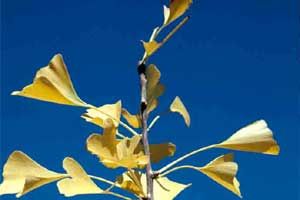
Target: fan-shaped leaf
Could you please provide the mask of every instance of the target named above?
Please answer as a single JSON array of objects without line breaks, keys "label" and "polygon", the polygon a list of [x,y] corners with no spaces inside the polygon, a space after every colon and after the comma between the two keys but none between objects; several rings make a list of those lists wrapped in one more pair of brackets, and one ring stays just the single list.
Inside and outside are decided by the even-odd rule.
[{"label": "fan-shaped leaf", "polygon": [[190,126],[190,117],[188,112],[186,108],[179,97],[177,95],[176,97],[173,101],[170,107],[170,109],[172,112],[176,112],[180,114],[183,118],[187,126]]},{"label": "fan-shaped leaf", "polygon": [[35,189],[51,182],[56,181],[65,177],[67,175],[57,173],[49,170],[45,168],[37,163],[24,153],[20,151],[14,151],[9,157],[4,167],[3,172],[3,181],[0,187],[0,195],[7,194],[18,194],[15,196],[20,197],[31,191]]},{"label": "fan-shaped leaf", "polygon": [[147,164],[149,160],[148,157],[143,154],[143,152],[135,153],[135,150],[139,144],[140,140],[140,136],[135,136],[131,138],[125,138],[121,140],[116,140],[116,128],[112,124],[104,129],[103,135],[99,134],[92,134],[87,140],[87,150],[96,155],[105,166],[112,168],[123,167],[127,168],[131,168],[142,167]]},{"label": "fan-shaped leaf", "polygon": [[112,120],[115,127],[118,127],[121,115],[121,101],[119,101],[114,104],[109,104],[102,106],[98,108],[92,108],[87,110],[87,113],[83,114],[82,117],[83,118],[87,121],[95,124],[103,128],[105,128],[105,122],[107,119],[111,119]]},{"label": "fan-shaped leaf", "polygon": [[189,8],[192,3],[192,0],[171,0],[170,7],[171,8],[164,6],[164,26],[168,25],[169,24],[184,14]]},{"label": "fan-shaped leaf", "polygon": [[122,115],[131,126],[135,128],[140,128],[141,126],[141,120],[138,114],[133,115],[127,111],[127,110],[123,108],[122,111]]},{"label": "fan-shaped leaf", "polygon": [[75,90],[73,86],[68,72],[65,64],[63,60],[62,55],[56,54],[51,60],[48,66],[41,68],[37,73],[32,84],[25,87],[20,91],[16,91],[12,92],[12,95],[17,95],[55,103],[75,106],[79,106],[88,107],[89,105],[82,101],[77,95]]},{"label": "fan-shaped leaf", "polygon": [[264,120],[260,120],[243,128],[238,131],[222,143],[216,145],[216,147],[221,148],[237,150],[244,151],[254,152],[267,154],[278,155],[280,150],[280,149],[273,137],[273,135],[272,131],[268,128],[267,124]]},{"label": "fan-shaped leaf", "polygon": [[63,166],[66,171],[71,178],[66,178],[58,182],[57,185],[58,188],[60,193],[65,195],[67,197],[83,194],[104,194],[105,192],[96,185],[87,174],[84,170],[79,163],[78,163],[73,159],[69,157],[66,157],[63,162]]},{"label": "fan-shaped leaf", "polygon": [[235,177],[238,169],[238,165],[233,160],[233,155],[232,153],[230,154],[222,155],[209,163],[203,167],[199,167],[198,170],[206,175],[215,181],[234,193],[240,197],[242,197],[239,188],[240,185],[238,181]]}]

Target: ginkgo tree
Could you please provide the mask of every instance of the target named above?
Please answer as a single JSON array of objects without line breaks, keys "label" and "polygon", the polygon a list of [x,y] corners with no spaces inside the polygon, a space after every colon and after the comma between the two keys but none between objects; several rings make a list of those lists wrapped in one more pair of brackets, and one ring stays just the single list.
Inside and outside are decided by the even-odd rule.
[{"label": "ginkgo tree", "polygon": [[[65,171],[60,173],[52,171],[40,165],[26,154],[20,151],[14,151],[9,157],[3,169],[3,181],[0,187],[0,195],[7,194],[16,194],[16,197],[21,197],[31,191],[51,182],[57,182],[58,191],[67,197],[85,194],[113,195],[121,199],[164,200],[172,200],[182,191],[191,185],[170,180],[167,175],[181,169],[191,169],[204,174],[240,197],[242,197],[239,187],[239,182],[236,177],[238,166],[234,159],[234,153],[221,155],[203,166],[179,165],[182,161],[191,156],[203,151],[214,148],[244,151],[275,155],[279,155],[279,147],[274,139],[271,131],[264,120],[257,121],[239,130],[226,140],[221,142],[197,149],[176,159],[160,169],[153,169],[155,163],[159,163],[163,159],[174,155],[177,146],[171,143],[149,144],[148,133],[151,129],[162,116],[157,114],[148,125],[149,114],[158,107],[158,98],[165,92],[165,86],[160,83],[161,72],[154,64],[147,64],[150,57],[170,39],[172,35],[176,32],[188,21],[189,17],[183,17],[173,29],[166,33],[161,41],[156,40],[158,36],[170,24],[180,19],[190,7],[192,0],[171,0],[169,7],[164,6],[164,20],[162,24],[154,29],[149,40],[143,41],[144,53],[138,64],[138,73],[140,80],[141,101],[138,113],[132,114],[122,106],[121,100],[115,103],[103,105],[99,107],[90,104],[80,99],[74,88],[62,55],[58,54],[53,57],[47,66],[43,67],[37,72],[32,84],[25,87],[20,91],[15,91],[11,94],[64,105],[84,107],[87,111],[81,115],[83,119],[100,127],[103,133],[93,133],[86,139],[86,148],[88,152],[96,156],[104,166],[113,169],[122,167],[125,171],[113,180],[108,180],[102,177],[89,175],[77,161],[70,157],[63,159],[63,167]],[[187,126],[190,126],[190,116],[181,99],[177,95],[168,109],[168,113],[179,113]],[[116,188],[126,190],[129,195],[122,194],[115,192]],[[108,186],[101,188],[93,181],[100,181]],[[128,133],[119,133],[119,127],[123,127]]]}]

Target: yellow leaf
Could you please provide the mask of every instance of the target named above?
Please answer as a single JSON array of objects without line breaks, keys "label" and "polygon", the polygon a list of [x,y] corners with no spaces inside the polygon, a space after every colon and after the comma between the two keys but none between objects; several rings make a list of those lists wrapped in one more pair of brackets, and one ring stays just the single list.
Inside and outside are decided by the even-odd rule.
[{"label": "yellow leaf", "polygon": [[125,172],[120,176],[117,177],[116,184],[117,186],[122,188],[132,193],[138,197],[142,198],[146,198],[146,194],[143,189],[142,182],[141,184],[141,179],[142,173],[141,173],[137,171],[130,171],[132,172],[126,171],[128,172]]},{"label": "yellow leaf", "polygon": [[58,182],[57,185],[59,192],[67,197],[83,194],[104,194],[105,192],[96,185],[87,174],[84,170],[79,163],[78,163],[73,159],[69,157],[66,157],[63,162],[63,166],[66,171],[71,178],[66,178]]},{"label": "yellow leaf", "polygon": [[192,3],[192,0],[171,0],[170,7],[171,8],[166,8],[168,7],[164,6],[164,26],[168,25],[169,24],[184,14],[189,8]]},{"label": "yellow leaf", "polygon": [[107,119],[111,119],[112,120],[115,127],[118,127],[120,121],[121,113],[121,102],[120,99],[117,103],[113,104],[109,104],[102,106],[98,108],[92,108],[87,110],[87,113],[83,114],[82,117],[83,118],[87,121],[95,124],[103,128],[105,128],[105,122]]},{"label": "yellow leaf", "polygon": [[130,168],[135,168],[140,166],[144,167],[143,166],[147,164],[149,160],[147,156],[145,156],[142,152],[136,153],[134,152],[139,144],[140,140],[140,136],[135,136],[131,138],[125,138],[121,140],[116,140],[116,128],[112,124],[104,129],[103,135],[99,134],[92,134],[87,140],[87,150],[93,154],[95,154],[106,167],[113,168],[121,167]]},{"label": "yellow leaf", "polygon": [[164,94],[165,88],[165,86],[159,83],[161,74],[157,67],[155,65],[151,64],[146,70],[147,82],[147,104],[148,102],[147,108],[147,112],[149,113],[157,107],[158,103],[158,102],[157,98]]},{"label": "yellow leaf", "polygon": [[215,147],[229,149],[244,151],[254,152],[267,154],[278,155],[280,150],[280,149],[273,137],[273,135],[272,131],[268,128],[267,123],[263,120],[259,120],[254,123],[247,126],[241,129],[235,133],[230,137],[228,139],[221,143],[216,145]]},{"label": "yellow leaf", "polygon": [[173,100],[173,101],[170,107],[170,110],[173,112],[178,112],[183,117],[185,122],[187,126],[190,126],[190,117],[188,112],[184,105],[178,96]]},{"label": "yellow leaf", "polygon": [[[150,144],[150,155],[151,162],[155,163],[159,163],[164,158],[173,156],[176,150],[176,146],[174,144],[170,143],[164,143],[160,144]],[[141,143],[136,150],[135,152],[138,152],[143,151],[143,146]]]},{"label": "yellow leaf", "polygon": [[80,99],[77,95],[75,90],[73,86],[68,72],[65,64],[63,60],[62,55],[56,54],[51,60],[48,66],[41,68],[37,73],[34,79],[33,83],[23,88],[22,91],[16,91],[12,92],[12,95],[17,95],[55,103],[75,106],[79,106],[88,107],[88,105]]},{"label": "yellow leaf", "polygon": [[145,51],[147,55],[147,57],[149,57],[157,51],[162,45],[163,44],[154,40],[153,40],[149,42],[142,41]]},{"label": "yellow leaf", "polygon": [[174,144],[170,143],[164,143],[162,144],[150,144],[150,146],[151,162],[158,163],[163,159],[166,157],[170,157],[173,156],[176,150],[176,146]]},{"label": "yellow leaf", "polygon": [[[154,179],[154,199],[171,200],[172,200],[182,191],[191,185],[192,184],[183,184],[175,182],[170,180],[166,177],[160,177],[156,179]],[[147,189],[146,176],[145,174],[140,174],[133,177],[131,176],[133,175],[128,172],[124,172],[122,176],[117,179],[117,184],[122,188],[131,192],[137,196],[141,198],[144,198],[147,193]],[[138,180],[134,180],[134,178],[138,178]]]},{"label": "yellow leaf", "polygon": [[138,114],[133,115],[129,113],[126,109],[123,108],[122,111],[122,115],[131,126],[135,128],[140,128],[141,126],[141,120]]},{"label": "yellow leaf", "polygon": [[39,187],[49,183],[61,179],[67,176],[63,174],[56,173],[45,168],[37,163],[24,153],[20,151],[14,151],[9,157],[4,167],[3,172],[3,181],[0,187],[0,195],[7,194],[17,194],[16,197],[20,197],[33,190]]},{"label": "yellow leaf", "polygon": [[204,167],[200,167],[197,169],[215,181],[234,193],[240,197],[242,197],[239,188],[240,185],[238,181],[235,177],[238,169],[238,165],[233,160],[233,155],[232,153],[230,154],[222,155],[209,163],[205,166]]}]

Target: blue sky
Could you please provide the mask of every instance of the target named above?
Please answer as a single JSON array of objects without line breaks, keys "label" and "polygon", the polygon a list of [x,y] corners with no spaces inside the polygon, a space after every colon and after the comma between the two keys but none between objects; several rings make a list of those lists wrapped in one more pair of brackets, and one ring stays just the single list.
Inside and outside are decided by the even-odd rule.
[{"label": "blue sky", "polygon": [[[244,199],[266,200],[271,199],[299,199],[299,113],[300,109],[299,92],[300,81],[299,54],[299,3],[295,0],[260,1],[256,0],[234,1],[195,1],[189,12],[192,18],[150,61],[158,66],[162,74],[161,82],[167,85],[166,94],[161,98],[159,110],[166,109],[176,95],[180,96],[191,114],[192,126],[187,128],[177,114],[165,116],[154,128],[150,135],[150,142],[174,142],[177,146],[176,157],[202,146],[221,141],[240,128],[259,119],[265,119],[268,123],[281,147],[281,154],[277,157],[250,153],[236,152],[236,160],[239,164],[238,177]],[[71,156],[81,163],[88,172],[113,180],[122,170],[110,171],[99,163],[96,158],[85,151],[85,140],[92,132],[102,132],[97,127],[87,123],[79,116],[85,111],[80,108],[64,106],[17,97],[10,96],[11,91],[20,89],[31,82],[37,69],[46,65],[53,55],[57,53],[63,54],[77,92],[83,100],[98,106],[109,103],[113,103],[120,99],[125,107],[132,112],[137,111],[139,99],[139,89],[136,65],[143,52],[140,39],[146,40],[154,27],[162,22],[162,5],[169,1],[133,0],[122,0],[98,1],[94,0],[80,1],[55,0],[49,1],[28,0],[24,1],[4,0],[1,4],[2,35],[1,40],[1,157],[1,167],[11,152],[17,149],[25,152],[41,164],[52,170],[62,172],[62,161],[64,157]],[[239,198],[201,174],[193,171],[185,170],[171,175],[171,179],[186,183],[192,182],[193,186],[182,193],[177,199],[197,199],[201,200],[230,199],[234,200]],[[58,194],[55,183],[38,189],[23,197],[24,200],[56,200],[65,198]],[[222,150],[211,150],[188,159],[185,163],[201,166],[218,156],[227,152]],[[117,199],[104,196],[90,196],[74,196],[74,200],[101,199]],[[173,159],[169,158],[154,168],[158,168]],[[13,195],[0,198],[4,200],[16,199]]]}]

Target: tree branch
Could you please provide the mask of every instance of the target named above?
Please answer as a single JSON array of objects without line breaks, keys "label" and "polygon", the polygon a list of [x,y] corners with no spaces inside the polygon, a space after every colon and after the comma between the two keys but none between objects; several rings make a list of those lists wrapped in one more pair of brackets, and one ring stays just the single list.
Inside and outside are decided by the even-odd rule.
[{"label": "tree branch", "polygon": [[142,142],[144,147],[144,151],[145,155],[149,157],[149,162],[146,166],[147,187],[147,196],[148,200],[154,200],[153,193],[153,180],[151,163],[150,154],[150,150],[148,138],[147,122],[148,118],[147,107],[147,93],[146,86],[147,82],[146,71],[146,67],[145,63],[141,62],[140,62],[138,66],[138,72],[140,80],[141,95],[140,110],[140,115],[142,122]]}]

